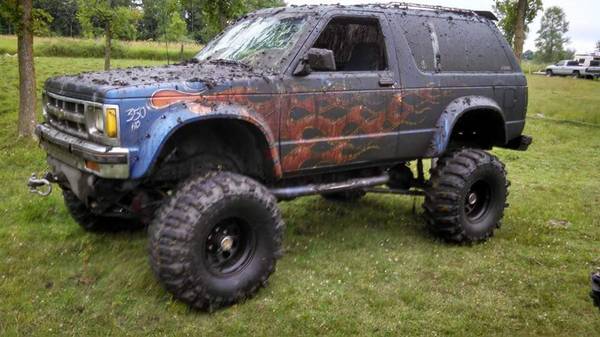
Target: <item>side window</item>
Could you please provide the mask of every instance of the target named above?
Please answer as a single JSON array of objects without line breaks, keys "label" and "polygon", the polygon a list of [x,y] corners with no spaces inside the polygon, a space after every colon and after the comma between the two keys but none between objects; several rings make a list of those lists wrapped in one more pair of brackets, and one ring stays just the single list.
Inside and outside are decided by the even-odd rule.
[{"label": "side window", "polygon": [[511,64],[507,56],[500,39],[496,33],[496,28],[491,23],[472,20],[453,19],[445,18],[432,18],[439,40],[441,59],[441,65],[442,71],[459,72],[477,72],[482,71],[497,72],[508,71],[512,70]]},{"label": "side window", "polygon": [[380,24],[378,19],[366,18],[339,17],[331,20],[322,32],[312,47],[333,50],[337,71],[374,71],[385,70],[388,68],[387,63],[385,41]]},{"label": "side window", "polygon": [[435,56],[433,46],[433,42],[431,29],[426,20],[420,17],[408,15],[397,16],[400,28],[403,32],[409,45],[409,47],[417,65],[422,71],[429,72],[435,71]]}]

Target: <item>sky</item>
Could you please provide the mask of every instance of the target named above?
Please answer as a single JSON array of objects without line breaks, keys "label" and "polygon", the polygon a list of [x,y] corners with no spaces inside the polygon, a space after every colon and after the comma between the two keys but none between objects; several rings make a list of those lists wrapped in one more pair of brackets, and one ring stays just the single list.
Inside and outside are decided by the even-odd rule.
[{"label": "sky", "polygon": [[[567,20],[570,24],[567,36],[571,39],[566,48],[574,49],[579,53],[593,52],[596,42],[600,40],[600,19],[597,14],[600,13],[600,0],[543,0],[544,8],[552,6],[557,6],[562,7],[566,14]],[[434,5],[438,5],[476,10],[492,10],[493,0],[411,0],[411,2]],[[386,3],[390,1],[372,0],[284,0],[288,4],[300,5],[303,4],[331,4]],[[524,50],[535,50],[535,39],[540,26],[541,12],[536,19],[529,27],[530,30],[525,45]]]}]

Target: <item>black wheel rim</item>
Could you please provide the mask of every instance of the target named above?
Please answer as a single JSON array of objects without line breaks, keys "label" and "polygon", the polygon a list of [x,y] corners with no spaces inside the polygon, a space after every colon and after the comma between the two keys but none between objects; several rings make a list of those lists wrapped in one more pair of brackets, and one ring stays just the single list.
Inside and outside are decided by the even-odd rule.
[{"label": "black wheel rim", "polygon": [[205,263],[209,270],[214,274],[219,276],[237,272],[244,268],[252,256],[255,238],[249,224],[243,220],[238,218],[227,218],[215,224],[206,238],[204,249]]},{"label": "black wheel rim", "polygon": [[475,222],[484,217],[488,210],[490,205],[491,195],[491,187],[485,180],[481,180],[476,182],[470,187],[469,191],[466,196],[465,201],[465,214],[468,220],[472,222]]}]

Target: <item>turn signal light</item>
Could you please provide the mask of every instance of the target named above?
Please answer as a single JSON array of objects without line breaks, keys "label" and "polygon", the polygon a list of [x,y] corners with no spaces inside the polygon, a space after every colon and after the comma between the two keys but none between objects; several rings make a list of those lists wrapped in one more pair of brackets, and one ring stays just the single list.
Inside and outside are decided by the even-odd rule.
[{"label": "turn signal light", "polygon": [[99,163],[87,160],[85,162],[85,167],[89,170],[97,172],[101,171],[100,170],[100,168]]},{"label": "turn signal light", "polygon": [[105,130],[105,135],[109,137],[114,138],[117,136],[117,109],[115,108],[108,108],[107,107],[105,116],[106,116],[104,128]]}]

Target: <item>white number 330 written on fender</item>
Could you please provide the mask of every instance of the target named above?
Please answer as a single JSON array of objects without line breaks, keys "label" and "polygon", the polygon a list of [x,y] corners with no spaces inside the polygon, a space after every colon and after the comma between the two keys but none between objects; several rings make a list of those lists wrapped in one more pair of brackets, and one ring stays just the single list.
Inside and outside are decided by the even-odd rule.
[{"label": "white number 330 written on fender", "polygon": [[135,107],[137,108],[133,108],[127,109],[127,118],[126,122],[131,125],[131,130],[133,131],[137,130],[140,126],[141,125],[141,121],[146,117],[147,113],[147,111],[145,107]]}]

